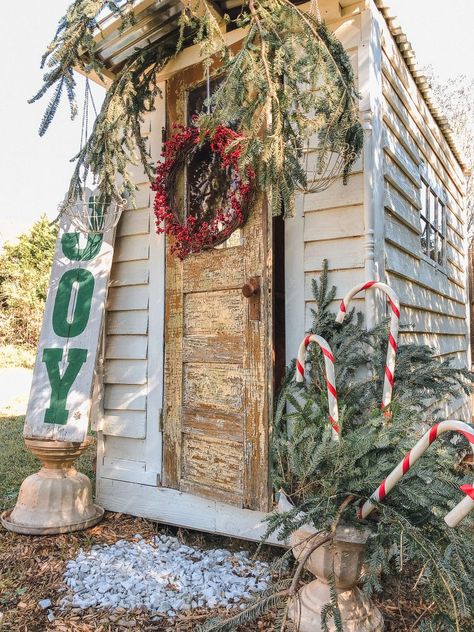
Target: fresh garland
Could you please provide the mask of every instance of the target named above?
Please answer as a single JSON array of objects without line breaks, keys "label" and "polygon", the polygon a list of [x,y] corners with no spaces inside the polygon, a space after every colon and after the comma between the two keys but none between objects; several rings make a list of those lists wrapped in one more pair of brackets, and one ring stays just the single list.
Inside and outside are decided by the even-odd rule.
[{"label": "fresh garland", "polygon": [[[359,99],[350,60],[342,45],[321,21],[317,10],[306,11],[287,0],[243,0],[242,5],[224,16],[222,23],[204,0],[186,0],[180,19],[180,28],[173,40],[157,41],[133,53],[118,72],[111,85],[87,143],[75,158],[76,163],[68,195],[73,199],[84,184],[83,173],[92,172],[104,196],[122,196],[126,192],[133,198],[134,184],[127,166],[141,161],[152,182],[153,169],[140,132],[141,116],[154,107],[159,92],[155,76],[183,47],[193,43],[200,43],[204,67],[220,62],[225,79],[213,96],[210,115],[201,114],[198,127],[211,133],[220,125],[233,122],[243,137],[241,154],[239,159],[241,174],[249,166],[256,172],[256,187],[267,194],[273,213],[292,215],[295,189],[306,189],[306,174],[302,159],[307,141],[316,146],[316,172],[323,174],[333,155],[340,155],[342,174],[345,181],[362,148],[363,134],[358,118]],[[119,15],[123,26],[133,19],[129,1],[73,0],[42,60],[46,70],[43,85],[33,100],[39,99],[51,90],[53,95],[41,126],[42,134],[51,122],[63,93],[67,96],[75,113],[75,87],[72,72],[78,67],[84,72],[95,71],[99,76],[107,69],[96,48],[99,18],[107,8]],[[243,28],[245,35],[238,50],[228,44],[222,32],[223,23],[227,23],[227,29]]]},{"label": "fresh garland", "polygon": [[[174,125],[175,132],[169,140],[165,142],[162,154],[163,161],[158,164],[156,180],[152,187],[155,192],[154,211],[156,219],[157,232],[174,238],[171,250],[179,259],[184,259],[187,255],[217,246],[229,238],[233,231],[244,224],[247,219],[252,198],[255,175],[249,166],[246,170],[243,178],[239,168],[239,161],[241,154],[241,136],[233,130],[223,125],[218,126],[212,133],[205,133],[202,138],[198,127]],[[198,147],[207,145],[217,160],[217,165],[223,176],[230,183],[220,208],[206,208],[203,204],[196,214],[189,214],[186,208],[181,208],[176,198],[177,181],[180,174]]]}]

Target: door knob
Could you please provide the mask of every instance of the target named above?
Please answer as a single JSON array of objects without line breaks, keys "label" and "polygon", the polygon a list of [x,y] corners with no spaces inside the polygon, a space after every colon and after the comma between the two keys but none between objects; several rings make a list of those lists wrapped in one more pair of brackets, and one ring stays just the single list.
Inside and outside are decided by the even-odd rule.
[{"label": "door knob", "polygon": [[242,293],[244,297],[249,298],[258,294],[260,290],[259,283],[259,279],[255,277],[252,277],[243,285],[242,289]]}]

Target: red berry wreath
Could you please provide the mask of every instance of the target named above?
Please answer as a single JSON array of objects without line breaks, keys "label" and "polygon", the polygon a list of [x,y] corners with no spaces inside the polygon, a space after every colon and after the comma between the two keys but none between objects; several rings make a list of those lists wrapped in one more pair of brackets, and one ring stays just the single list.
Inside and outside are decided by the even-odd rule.
[{"label": "red berry wreath", "polygon": [[[254,186],[255,175],[252,169],[246,168],[246,177],[242,179],[238,163],[242,150],[240,142],[242,136],[222,124],[202,138],[199,128],[176,125],[174,134],[164,145],[162,156],[164,160],[158,164],[156,180],[152,187],[155,192],[154,210],[157,232],[174,237],[172,252],[182,260],[189,254],[212,248],[226,241],[234,230],[244,224],[248,217]],[[213,161],[213,167],[217,172],[218,187],[221,189],[218,206],[212,208],[203,200],[194,201],[194,208],[189,213],[183,200],[180,204],[177,200],[178,179],[182,176],[184,166],[188,164],[203,145],[207,145]],[[208,172],[203,168],[200,181],[209,184]]]}]

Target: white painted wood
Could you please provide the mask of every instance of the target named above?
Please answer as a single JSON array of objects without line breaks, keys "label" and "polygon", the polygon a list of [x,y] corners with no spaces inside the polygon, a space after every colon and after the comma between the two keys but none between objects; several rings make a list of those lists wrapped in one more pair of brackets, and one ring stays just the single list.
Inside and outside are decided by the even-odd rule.
[{"label": "white painted wood", "polygon": [[144,461],[145,440],[141,440],[125,437],[105,435],[101,433],[104,438],[104,455],[110,458],[135,460],[140,461]]},{"label": "white painted wood", "polygon": [[103,465],[110,468],[126,470],[138,472],[146,472],[146,464],[144,461],[140,461],[123,459],[112,458],[105,456],[103,460]]},{"label": "white painted wood", "polygon": [[438,128],[431,117],[431,126],[427,125],[416,108],[411,105],[404,89],[391,65],[390,61],[384,54],[383,59],[383,92],[387,101],[397,114],[413,137],[423,155],[424,159],[436,169],[439,177],[446,181],[447,187],[459,201],[462,194],[460,187],[461,180],[458,176],[454,182],[452,178],[453,170],[459,172],[459,165],[455,163],[442,151],[440,142],[435,139],[432,132]]},{"label": "white painted wood", "polygon": [[[161,413],[163,406],[163,389],[164,355],[163,343],[164,337],[165,281],[165,235],[156,235],[152,199],[150,203],[150,278],[150,294],[151,298],[149,306],[149,334],[151,342],[148,347],[148,381],[146,421],[147,427],[146,457],[147,471],[152,472],[161,477],[162,465],[162,446],[163,438],[161,424]],[[163,81],[159,86],[163,97],[156,104],[152,125],[154,132],[151,137],[151,155],[155,163],[159,159],[162,149],[162,130],[166,124],[166,86]]]},{"label": "white painted wood", "polygon": [[465,351],[466,347],[466,341],[465,336],[437,334],[402,332],[401,335],[401,343],[410,343],[418,345],[425,344],[433,348],[437,356],[445,356],[460,351]]},{"label": "white painted wood", "polygon": [[[311,310],[317,311],[317,304],[313,301],[307,301],[305,307],[305,330],[308,331],[311,329],[313,323],[314,317]],[[356,298],[351,300],[351,309],[355,308],[356,312],[361,312],[365,316],[366,297],[364,298]],[[339,310],[340,304],[340,300],[334,300],[329,305],[329,310],[336,315]],[[361,269],[362,278],[364,278],[364,270]],[[297,356],[295,351],[293,357]]]},{"label": "white painted wood", "polygon": [[127,409],[129,410],[105,410],[103,420],[102,431],[105,435],[125,437],[136,439],[145,439],[146,435],[146,411],[138,411]]},{"label": "white painted wood", "polygon": [[400,326],[409,326],[409,331],[421,333],[444,334],[457,335],[464,336],[466,331],[466,326],[464,318],[450,316],[445,314],[440,314],[428,311],[420,310],[418,307],[414,308],[404,305],[401,311]]},{"label": "white painted wood", "polygon": [[[359,89],[361,94],[360,115],[364,132],[364,194],[363,201],[365,230],[364,243],[364,266],[365,280],[384,280],[384,256],[383,249],[384,215],[381,211],[383,202],[382,141],[382,104],[380,30],[371,10],[367,10],[362,13],[361,24],[361,42],[359,46]],[[383,314],[383,302],[373,293],[368,293],[364,296],[365,302],[365,316],[367,327],[373,327]]]},{"label": "white painted wood", "polygon": [[137,471],[113,467],[104,466],[100,467],[101,475],[101,480],[105,480],[110,479],[114,481],[119,481],[139,484],[145,486],[156,487],[160,481],[159,477],[156,472],[141,471]]},{"label": "white painted wood", "polygon": [[131,236],[126,236],[117,239],[115,256],[114,257],[114,262],[127,261],[131,261],[143,259],[148,259],[149,253],[149,235],[135,235]]},{"label": "white painted wood", "polygon": [[144,207],[142,207],[138,210],[129,210],[123,211],[120,221],[117,234],[119,237],[143,234],[149,234],[150,218],[148,210],[151,190],[146,197],[148,204]]},{"label": "white painted wood", "polygon": [[[329,285],[332,286],[332,285],[336,286],[336,291],[335,300],[339,302],[342,300],[349,290],[356,285],[363,282],[365,277],[363,268],[364,267],[346,270],[331,270],[329,278]],[[313,278],[319,280],[319,272],[305,272],[304,287],[304,296],[306,301],[313,301],[312,284]]]},{"label": "white painted wood", "polygon": [[388,271],[388,282],[392,286],[399,296],[402,305],[437,314],[444,314],[458,318],[464,318],[465,308],[463,301],[454,301],[449,297],[445,297],[435,290],[414,283],[409,279],[392,271]]},{"label": "white painted wood", "polygon": [[152,200],[152,192],[150,186],[151,185],[147,182],[137,186],[134,196],[134,209],[137,210],[144,209],[148,209]]},{"label": "white painted wood", "polygon": [[112,287],[109,291],[107,306],[108,312],[117,311],[126,311],[145,310],[148,308],[149,290],[147,285],[135,285],[137,286]]},{"label": "white painted wood", "polygon": [[[450,178],[456,178],[459,189],[462,192],[462,186],[463,176],[459,165],[429,110],[427,105],[413,79],[392,37],[388,32],[388,28],[385,22],[382,26],[384,30],[383,48],[388,60],[390,60],[389,72],[392,81],[404,95],[407,100],[407,107],[411,112],[415,113],[420,122],[420,128],[422,128],[425,135],[433,138],[435,147],[442,151],[450,165],[449,171],[451,172]],[[384,62],[384,71],[386,66]]]},{"label": "white painted wood", "polygon": [[421,179],[419,165],[421,163],[415,163],[398,140],[386,126],[383,130],[383,146],[385,151],[412,182],[416,187],[421,188]]},{"label": "white painted wood", "polygon": [[418,233],[420,232],[420,215],[419,210],[414,207],[401,193],[386,180],[385,182],[383,203],[386,210],[412,230]]},{"label": "white painted wood", "polygon": [[447,282],[447,274],[443,272],[429,263],[423,258],[417,259],[407,254],[402,252],[392,244],[386,243],[387,263],[387,269],[392,271],[414,283],[435,290],[442,295],[455,300],[462,304],[465,304],[465,291],[456,284]]},{"label": "white painted wood", "polygon": [[418,165],[422,162],[422,157],[417,144],[407,130],[403,123],[392,108],[384,101],[383,106],[383,121],[386,126],[392,133],[414,163]]},{"label": "white painted wood", "polygon": [[147,260],[137,260],[139,261],[117,262],[113,264],[109,283],[109,287],[119,287],[123,286],[148,284],[149,278],[149,265]]},{"label": "white painted wood", "polygon": [[363,203],[364,179],[362,173],[357,173],[350,176],[348,183],[344,185],[340,177],[326,190],[316,193],[306,194],[304,202],[304,208],[305,212],[337,207],[358,205]]},{"label": "white painted wood", "polygon": [[108,359],[147,359],[148,337],[146,336],[130,335],[109,335],[107,338],[106,352],[105,357]]},{"label": "white painted wood", "polygon": [[[155,520],[161,523],[169,524],[256,541],[260,541],[266,530],[265,513],[230,506],[223,503],[201,498],[194,495],[163,487],[152,487],[120,481],[104,479],[99,479],[98,484],[98,495],[97,500],[106,510],[122,512]],[[275,537],[268,539],[268,543],[281,544]]]},{"label": "white painted wood", "polygon": [[107,333],[112,334],[147,334],[148,330],[148,310],[140,310],[142,311],[127,312],[129,311],[114,312],[107,315]]},{"label": "white painted wood", "polygon": [[421,199],[420,188],[413,183],[398,167],[397,163],[394,162],[390,156],[386,155],[383,162],[385,179],[417,209],[421,209]]},{"label": "white painted wood", "polygon": [[295,200],[295,215],[285,220],[284,230],[285,250],[285,326],[286,362],[289,363],[296,355],[301,339],[305,332],[305,305],[303,285],[304,273],[304,235],[305,225],[304,202],[303,196],[297,196]]},{"label": "white painted wood", "polygon": [[104,378],[104,382],[107,384],[145,384],[147,380],[147,360],[108,360],[105,365]]},{"label": "white painted wood", "polygon": [[[61,241],[63,234],[75,231],[67,217],[63,215],[61,219],[40,337],[39,342],[24,429],[24,436],[31,438],[44,438],[62,441],[83,441],[87,433],[90,417],[94,375],[98,354],[108,279],[112,261],[114,230],[110,230],[104,235],[99,253],[89,261],[71,261],[63,253]],[[65,272],[78,269],[88,270],[94,278],[94,286],[88,323],[83,332],[73,338],[65,338],[57,335],[52,328],[53,311],[59,283]],[[60,365],[61,376],[68,364],[66,359],[69,348],[87,349],[87,359],[81,367],[68,395],[66,404],[68,412],[67,424],[61,425],[44,422],[45,412],[50,405],[51,395],[51,387],[45,363],[42,361],[44,348],[56,348],[63,349],[63,361]],[[77,290],[72,289],[71,300],[73,306]]]},{"label": "white painted wood", "polygon": [[333,29],[334,34],[344,46],[347,51],[355,48],[358,46],[361,39],[361,19],[360,15],[355,15],[348,19],[344,19],[339,25],[332,24],[330,29]]},{"label": "white painted wood", "polygon": [[357,237],[338,240],[327,240],[305,243],[304,264],[305,272],[321,270],[323,259],[328,259],[330,269],[350,269],[364,267],[364,237]]},{"label": "white painted wood", "polygon": [[105,392],[104,399],[104,409],[108,409],[130,411],[146,411],[147,389],[146,385],[121,385],[116,384],[109,385]]},{"label": "white painted wood", "polygon": [[364,224],[363,209],[362,205],[356,205],[316,211],[309,211],[305,213],[304,222],[304,238],[306,242],[328,239],[339,239],[345,237],[356,237],[364,234]]}]

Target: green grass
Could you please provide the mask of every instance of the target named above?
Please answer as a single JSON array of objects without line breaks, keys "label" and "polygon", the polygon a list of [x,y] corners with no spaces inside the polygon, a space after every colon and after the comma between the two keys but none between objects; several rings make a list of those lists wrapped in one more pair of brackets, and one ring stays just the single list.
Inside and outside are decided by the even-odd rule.
[{"label": "green grass", "polygon": [[0,368],[32,368],[34,365],[36,353],[37,351],[9,344],[5,345],[0,345]]},{"label": "green grass", "polygon": [[[15,503],[21,483],[29,475],[39,470],[41,465],[39,460],[26,450],[22,435],[24,420],[24,416],[9,417],[0,415],[0,511],[12,507]],[[89,476],[94,487],[94,477],[93,464],[95,460],[95,441],[82,456],[74,463],[78,470]]]}]

